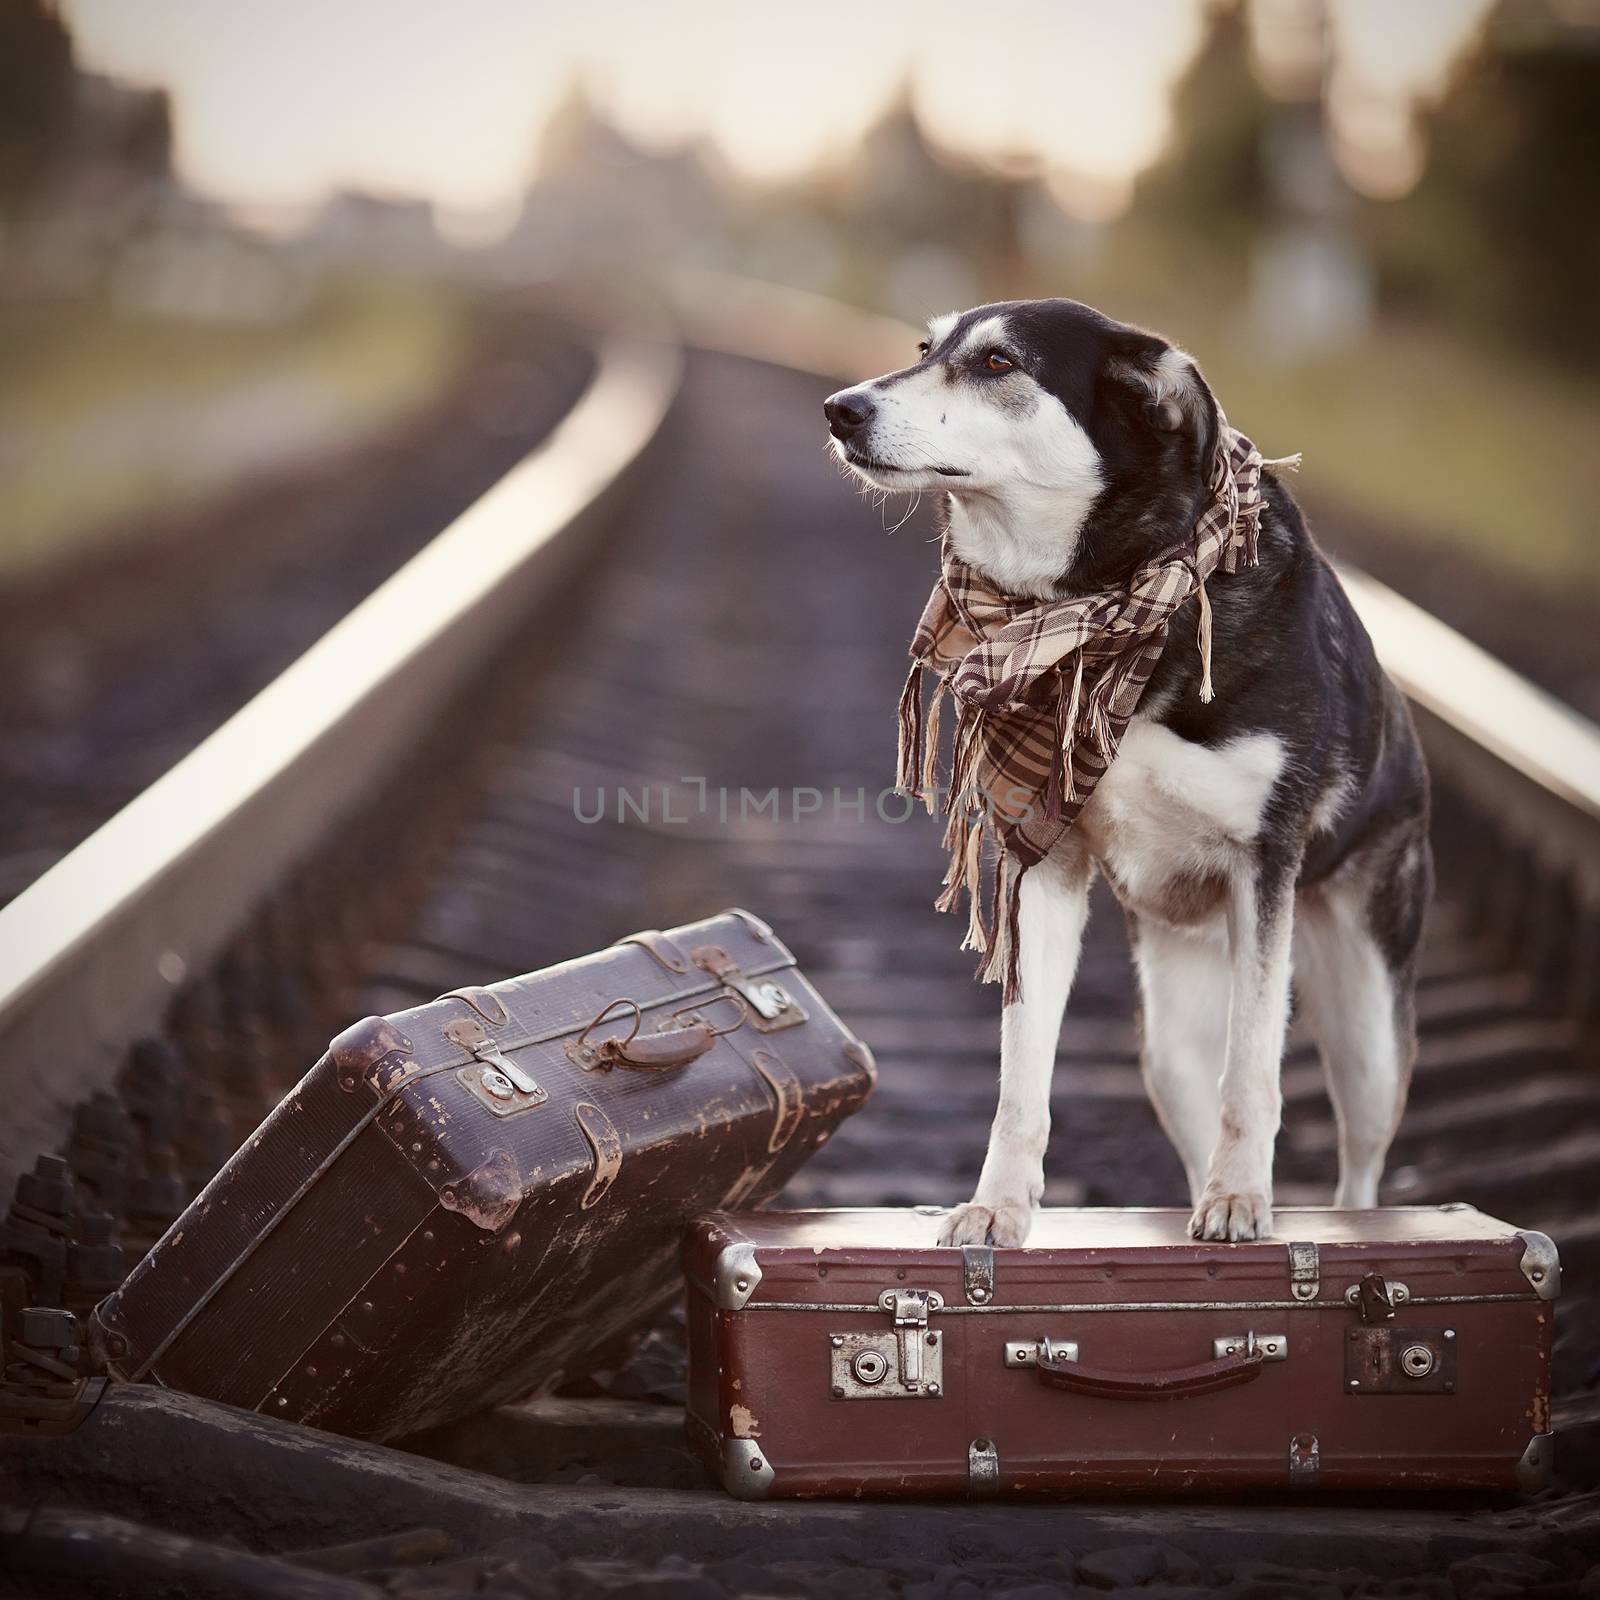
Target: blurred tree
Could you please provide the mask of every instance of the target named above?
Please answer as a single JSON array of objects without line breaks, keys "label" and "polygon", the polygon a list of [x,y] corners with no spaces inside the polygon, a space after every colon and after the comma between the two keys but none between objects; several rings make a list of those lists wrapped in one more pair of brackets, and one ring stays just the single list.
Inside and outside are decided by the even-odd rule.
[{"label": "blurred tree", "polygon": [[152,178],[165,177],[171,171],[172,148],[172,122],[170,97],[167,90],[136,91],[136,98],[130,101],[125,120],[115,136],[113,155],[128,171]]},{"label": "blurred tree", "polygon": [[1230,2],[1212,5],[1207,36],[1173,95],[1171,128],[1165,155],[1138,180],[1130,213],[1131,220],[1180,231],[1209,250],[1237,258],[1246,255],[1257,230],[1273,209],[1274,198],[1264,160],[1268,131],[1281,110],[1262,89],[1252,64],[1249,38],[1240,7]]},{"label": "blurred tree", "polygon": [[1600,268],[1600,25],[1576,23],[1546,4],[1502,0],[1475,51],[1461,63],[1440,103],[1424,121],[1430,151],[1418,188],[1400,202],[1372,202],[1366,222],[1378,255],[1383,291],[1391,304],[1433,311],[1481,334],[1531,344],[1549,358],[1590,365],[1600,353],[1600,312],[1595,307]]},{"label": "blurred tree", "polygon": [[12,209],[37,187],[72,122],[75,104],[76,80],[70,36],[51,0],[0,0],[0,209]]}]

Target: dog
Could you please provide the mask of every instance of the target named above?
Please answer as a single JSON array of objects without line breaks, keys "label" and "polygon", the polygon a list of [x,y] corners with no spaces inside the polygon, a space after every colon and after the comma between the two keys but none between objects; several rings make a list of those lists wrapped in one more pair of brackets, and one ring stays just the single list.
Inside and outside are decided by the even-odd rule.
[{"label": "dog", "polygon": [[[1053,1063],[1098,870],[1123,906],[1138,974],[1143,1080],[1186,1172],[1196,1239],[1242,1241],[1271,1235],[1273,1149],[1281,1118],[1280,1068],[1293,992],[1321,1054],[1338,1128],[1337,1206],[1371,1208],[1405,1102],[1416,1048],[1414,996],[1418,947],[1432,888],[1427,771],[1405,700],[1379,667],[1368,636],[1289,492],[1270,469],[1263,473],[1258,565],[1210,577],[1215,699],[1201,701],[1197,596],[1185,603],[1110,768],[1054,851],[1021,879],[1018,925],[1021,996],[1002,1010],[999,1103],[974,1197],[947,1216],[941,1243],[1022,1245],[1042,1200]],[[1219,429],[1217,402],[1193,359],[1169,342],[1067,299],[995,303],[933,319],[915,364],[831,395],[824,404],[833,453],[852,476],[880,491],[940,493],[942,526],[956,554],[1012,596],[1049,600],[1126,584],[1138,565],[1189,535],[1202,504]]]}]

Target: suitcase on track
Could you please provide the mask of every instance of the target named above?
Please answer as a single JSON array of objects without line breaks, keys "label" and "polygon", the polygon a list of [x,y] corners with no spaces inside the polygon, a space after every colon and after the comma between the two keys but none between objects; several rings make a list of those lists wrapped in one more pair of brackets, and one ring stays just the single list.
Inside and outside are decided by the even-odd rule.
[{"label": "suitcase on track", "polygon": [[689,1428],[697,1452],[736,1497],[1029,1496],[1428,1488],[1537,1489],[1550,1472],[1549,1354],[1560,1267],[1551,1241],[1458,1205],[1357,1211],[1283,1209],[1275,1240],[1234,1244],[1191,1241],[1186,1210],[1045,1210],[1025,1248],[937,1248],[938,1209],[745,1213],[698,1218],[685,1233],[690,1345]]},{"label": "suitcase on track", "polygon": [[682,1288],[676,1259],[684,1223],[696,1212],[768,1200],[872,1089],[872,1056],[839,1022],[764,923],[739,910],[668,933],[642,932],[594,956],[353,1026],[341,1036],[92,1316],[91,1345],[106,1371],[324,1428],[384,1440],[552,1386],[600,1360]]}]

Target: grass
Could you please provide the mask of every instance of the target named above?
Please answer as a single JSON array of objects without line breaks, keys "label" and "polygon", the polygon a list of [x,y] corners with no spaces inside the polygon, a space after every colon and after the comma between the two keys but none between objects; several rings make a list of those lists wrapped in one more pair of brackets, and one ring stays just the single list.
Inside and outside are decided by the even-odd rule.
[{"label": "grass", "polygon": [[427,401],[458,371],[466,351],[465,318],[457,300],[422,286],[385,284],[330,292],[284,324],[228,325],[120,315],[99,301],[0,304],[0,581],[38,572],[198,502],[250,474],[355,444]]},{"label": "grass", "polygon": [[1354,346],[1283,369],[1224,352],[1207,365],[1231,416],[1271,455],[1305,451],[1305,488],[1393,526],[1397,537],[1417,544],[1468,550],[1480,560],[1549,590],[1600,592],[1600,542],[1595,537],[1594,508],[1600,501],[1600,397],[1568,379],[1491,362],[1422,328],[1388,328]]}]

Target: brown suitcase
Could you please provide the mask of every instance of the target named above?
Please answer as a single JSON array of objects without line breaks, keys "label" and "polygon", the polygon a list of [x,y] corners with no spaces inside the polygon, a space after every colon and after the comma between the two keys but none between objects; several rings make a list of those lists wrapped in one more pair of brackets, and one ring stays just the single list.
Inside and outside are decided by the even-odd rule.
[{"label": "brown suitcase", "polygon": [[666,933],[640,933],[599,954],[347,1029],[95,1314],[90,1338],[106,1370],[321,1427],[383,1440],[549,1386],[585,1367],[677,1292],[679,1237],[693,1213],[767,1200],[872,1089],[873,1061],[796,968],[793,957],[758,918],[736,911]]},{"label": "brown suitcase", "polygon": [[1045,1210],[1026,1248],[936,1248],[938,1210],[773,1212],[702,1217],[688,1229],[691,1438],[707,1463],[735,1496],[971,1496],[1314,1489],[1538,1488],[1550,1469],[1549,1365],[1559,1267],[1552,1242],[1461,1206],[1354,1211],[1280,1210],[1277,1240],[1237,1244],[1193,1242],[1185,1211],[1165,1210]]}]

